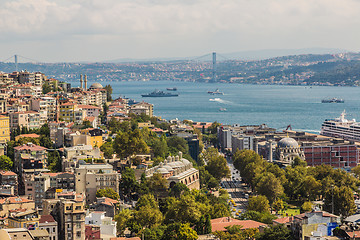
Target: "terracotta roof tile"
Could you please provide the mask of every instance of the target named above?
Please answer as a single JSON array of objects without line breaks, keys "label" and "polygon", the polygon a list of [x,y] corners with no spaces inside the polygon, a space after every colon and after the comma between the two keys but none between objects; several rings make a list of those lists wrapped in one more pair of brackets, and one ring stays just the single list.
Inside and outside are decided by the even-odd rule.
[{"label": "terracotta roof tile", "polygon": [[266,224],[265,224],[251,220],[239,220],[228,217],[224,217],[222,218],[212,219],[211,222],[212,227],[212,231],[228,231],[224,228],[226,227],[236,225],[242,226],[242,229],[254,228],[258,228],[261,226],[266,226]]},{"label": "terracotta roof tile", "polygon": [[39,221],[39,223],[46,223],[55,222],[54,218],[50,215],[41,215]]}]

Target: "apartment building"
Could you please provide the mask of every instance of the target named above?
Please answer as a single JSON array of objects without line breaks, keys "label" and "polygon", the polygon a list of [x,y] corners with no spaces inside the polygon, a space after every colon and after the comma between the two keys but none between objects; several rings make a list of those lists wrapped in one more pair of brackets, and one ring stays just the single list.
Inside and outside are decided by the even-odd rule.
[{"label": "apartment building", "polygon": [[10,141],[10,122],[9,117],[4,115],[0,115],[0,143],[5,143],[9,141]]},{"label": "apartment building", "polygon": [[10,120],[10,128],[12,129],[16,129],[17,127],[24,128],[32,129],[36,129],[41,127],[40,120],[40,113],[33,111],[25,111],[21,112],[17,112],[11,113],[9,114]]},{"label": "apartment building", "polygon": [[143,114],[147,115],[151,117],[153,116],[153,105],[149,103],[147,103],[143,101],[143,102],[138,103],[133,105],[131,105],[130,109],[130,113],[135,113],[133,114],[139,115]]},{"label": "apartment building", "polygon": [[14,188],[14,193],[12,194],[17,195],[18,193],[18,175],[15,173],[11,171],[5,171],[1,170],[0,173],[0,185],[3,186],[10,186]]},{"label": "apartment building", "polygon": [[88,204],[92,203],[96,201],[96,194],[97,190],[101,189],[110,188],[114,190],[115,192],[119,193],[119,180],[120,176],[117,172],[113,170],[113,166],[109,164],[80,164],[75,170],[75,186],[76,192],[81,193],[85,193],[86,199],[86,203]]}]

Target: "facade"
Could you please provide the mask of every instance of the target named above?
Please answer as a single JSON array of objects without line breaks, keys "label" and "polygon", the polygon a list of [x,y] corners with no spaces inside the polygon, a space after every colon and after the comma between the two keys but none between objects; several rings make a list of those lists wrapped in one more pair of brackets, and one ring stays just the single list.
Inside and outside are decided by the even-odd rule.
[{"label": "facade", "polygon": [[96,212],[92,212],[87,216],[85,218],[85,224],[88,225],[92,225],[99,226],[100,228],[100,235],[102,239],[107,240],[105,239],[109,239],[112,237],[116,237],[116,222],[110,217],[106,217],[104,212],[94,211]]},{"label": "facade", "polygon": [[0,185],[3,186],[10,186],[14,188],[14,192],[13,195],[17,195],[18,193],[18,175],[15,173],[11,171],[0,171]]},{"label": "facade", "polygon": [[50,187],[52,188],[66,190],[64,189],[71,191],[71,190],[75,190],[75,177],[74,173],[68,172],[58,172],[56,173],[43,173],[43,175],[48,175],[50,178]]},{"label": "facade", "polygon": [[48,231],[49,236],[49,240],[58,240],[58,225],[57,223],[51,215],[41,215],[39,221],[39,229]]},{"label": "facade", "polygon": [[0,204],[2,207],[0,211],[0,215],[3,219],[4,218],[10,215],[9,214],[10,210],[23,209],[32,210],[30,209],[35,209],[35,205],[33,200],[30,200],[26,198],[20,197],[7,197],[9,198],[4,198],[0,199]]},{"label": "facade", "polygon": [[96,203],[91,207],[96,211],[100,211],[105,212],[105,216],[114,218],[119,207],[119,201],[110,198],[104,197],[100,197],[102,198],[96,198]]},{"label": "facade", "polygon": [[15,240],[13,239],[20,240],[34,240],[34,238],[33,238],[28,230],[24,228],[11,228],[7,229],[0,229],[0,239],[3,240]]},{"label": "facade", "polygon": [[36,230],[39,226],[39,215],[37,211],[38,210],[28,210],[24,212],[19,212],[12,214],[11,213],[8,217],[8,227],[11,228],[25,228],[29,230]]},{"label": "facade", "polygon": [[313,211],[294,216],[291,225],[291,229],[295,238],[303,240],[312,238],[316,239],[327,236],[332,236],[332,230],[338,226],[340,222],[340,217],[323,211]]},{"label": "facade", "polygon": [[61,105],[60,106],[60,119],[66,122],[71,122],[82,123],[83,121],[86,117],[86,111],[78,107],[78,104],[69,102]]},{"label": "facade", "polygon": [[10,141],[10,122],[9,117],[4,115],[0,115],[0,143],[5,143],[9,141]]},{"label": "facade", "polygon": [[78,164],[80,165],[75,169],[75,186],[76,192],[81,193],[85,193],[86,197],[86,203],[88,204],[92,203],[96,201],[96,194],[97,190],[101,189],[110,188],[114,190],[115,192],[119,193],[119,179],[120,175],[114,171],[112,166],[108,164]]},{"label": "facade", "polygon": [[178,156],[174,157],[169,156],[164,162],[159,165],[149,169],[145,170],[145,175],[147,178],[151,176],[156,173],[161,174],[163,178],[167,179],[169,188],[173,187],[178,182],[185,184],[189,189],[200,189],[199,171],[193,167],[192,163],[186,159],[182,158],[182,154],[180,151]]},{"label": "facade", "polygon": [[13,129],[18,128],[16,127],[31,129],[36,129],[41,127],[40,122],[40,113],[33,111],[23,111],[19,112],[9,113],[10,121],[10,128]]},{"label": "facade", "polygon": [[310,146],[303,146],[302,148],[304,152],[306,161],[309,166],[314,166],[323,164],[330,165],[336,168],[340,168],[347,169],[352,168],[358,165],[360,160],[360,152],[358,147],[354,144],[344,145],[340,145]]},{"label": "facade", "polygon": [[34,181],[34,186],[35,198],[34,196],[35,201],[35,205],[37,208],[41,208],[42,206],[42,200],[45,199],[45,195],[46,191],[50,188],[50,176],[45,174],[42,174],[38,176],[35,176]]},{"label": "facade", "polygon": [[[85,207],[83,201],[79,201],[64,199],[56,200],[55,199],[54,204],[56,201],[56,205],[50,205],[50,207],[53,206],[52,211],[52,215],[58,223],[58,240],[85,240]],[[45,202],[44,209],[47,204]]]},{"label": "facade", "polygon": [[135,113],[133,114],[139,115],[143,114],[147,115],[151,117],[153,116],[153,105],[149,103],[143,102],[141,102],[130,106],[130,113]]},{"label": "facade", "polygon": [[36,145],[32,143],[28,143],[23,145],[15,147],[14,148],[14,166],[15,172],[16,172],[21,175],[23,169],[41,169],[45,167],[46,167],[47,150],[48,149],[43,147]]}]

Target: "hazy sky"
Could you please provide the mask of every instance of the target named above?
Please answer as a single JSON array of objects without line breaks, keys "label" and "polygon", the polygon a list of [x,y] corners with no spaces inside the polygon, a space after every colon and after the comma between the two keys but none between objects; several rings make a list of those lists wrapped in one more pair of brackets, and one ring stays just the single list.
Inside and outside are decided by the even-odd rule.
[{"label": "hazy sky", "polygon": [[221,53],[265,49],[291,49],[319,47],[338,48],[356,51],[360,51],[360,0],[0,0],[0,61],[16,54],[42,61],[58,62],[63,61],[97,61],[124,58],[180,57],[197,56],[216,51]]}]

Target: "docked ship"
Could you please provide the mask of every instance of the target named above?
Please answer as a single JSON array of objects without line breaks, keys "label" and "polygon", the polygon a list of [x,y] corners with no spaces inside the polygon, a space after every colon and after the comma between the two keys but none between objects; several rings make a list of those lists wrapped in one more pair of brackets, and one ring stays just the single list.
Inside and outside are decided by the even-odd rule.
[{"label": "docked ship", "polygon": [[325,103],[344,103],[344,100],[343,99],[335,98],[332,98],[328,99],[324,99],[320,102]]},{"label": "docked ship", "polygon": [[208,94],[217,95],[224,95],[224,93],[219,91],[219,89],[214,90],[216,91],[208,91]]},{"label": "docked ship", "polygon": [[176,97],[179,95],[177,94],[164,92],[159,90],[156,90],[148,94],[146,94],[140,95],[143,97]]},{"label": "docked ship", "polygon": [[322,125],[320,134],[326,136],[345,139],[345,140],[354,141],[360,141],[360,123],[356,122],[355,118],[354,120],[349,120],[345,118],[346,114],[345,109],[340,116],[339,118],[331,119],[326,119]]},{"label": "docked ship", "polygon": [[167,91],[177,91],[177,88],[175,87],[171,88],[166,88]]}]

